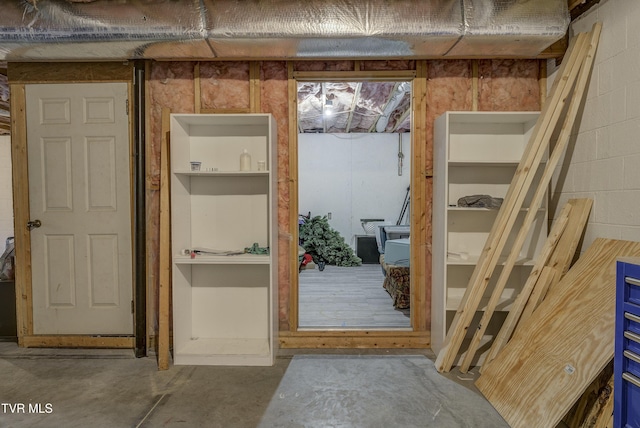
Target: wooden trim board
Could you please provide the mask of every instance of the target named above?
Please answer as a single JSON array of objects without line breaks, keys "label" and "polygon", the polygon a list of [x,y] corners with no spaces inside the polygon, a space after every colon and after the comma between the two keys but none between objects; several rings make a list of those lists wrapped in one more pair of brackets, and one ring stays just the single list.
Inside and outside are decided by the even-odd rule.
[{"label": "wooden trim board", "polygon": [[[576,252],[578,243],[583,233],[592,205],[592,199],[572,199],[567,202],[567,206],[571,206],[567,223],[551,255],[544,265],[556,270],[558,274],[554,280],[559,281],[569,268],[569,263],[573,258]],[[484,362],[485,366],[491,362],[512,336],[536,284],[536,281],[527,281],[512,307],[498,334],[495,338],[491,348]],[[550,237],[554,235],[554,228],[560,223],[556,223],[550,233]],[[532,273],[537,271],[535,266]]]},{"label": "wooden trim board", "polygon": [[65,335],[30,335],[22,338],[23,343],[22,346],[35,348],[40,347],[63,348],[96,348],[131,349],[135,347],[135,337],[131,336],[116,336],[112,337],[106,336]]},{"label": "wooden trim board", "polygon": [[511,340],[486,369],[476,382],[477,387],[487,399],[513,428],[539,426],[552,427],[556,425],[613,357],[614,345],[616,259],[620,257],[640,257],[640,242],[624,241],[598,238],[555,288],[551,289],[546,298],[528,320],[524,322]]},{"label": "wooden trim board", "polygon": [[162,109],[161,130],[160,201],[159,262],[158,324],[158,370],[165,370],[169,368],[170,329],[171,287],[171,275],[172,271],[171,252],[170,175],[170,111],[167,107]]}]

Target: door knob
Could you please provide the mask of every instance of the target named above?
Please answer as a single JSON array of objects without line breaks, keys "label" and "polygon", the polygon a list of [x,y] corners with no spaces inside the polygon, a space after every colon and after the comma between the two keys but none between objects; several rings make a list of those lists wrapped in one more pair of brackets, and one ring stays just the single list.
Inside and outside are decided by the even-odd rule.
[{"label": "door knob", "polygon": [[36,220],[27,222],[27,228],[30,230],[41,227],[42,224],[40,220],[36,219]]}]

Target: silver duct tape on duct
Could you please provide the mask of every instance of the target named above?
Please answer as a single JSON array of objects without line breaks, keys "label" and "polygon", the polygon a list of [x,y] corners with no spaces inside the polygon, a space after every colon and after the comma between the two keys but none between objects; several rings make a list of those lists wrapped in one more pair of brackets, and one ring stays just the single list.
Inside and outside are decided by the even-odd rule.
[{"label": "silver duct tape on duct", "polygon": [[480,57],[493,57],[512,56],[518,52],[540,52],[564,36],[570,23],[570,16],[566,1],[550,0],[463,0],[464,6],[464,35],[447,55],[451,56]]},{"label": "silver duct tape on duct", "polygon": [[564,35],[570,21],[566,0],[396,0],[251,0],[16,0],[2,2],[0,17],[0,61],[168,59],[203,59],[362,58],[424,58],[478,56],[514,56],[521,57],[534,56]]}]

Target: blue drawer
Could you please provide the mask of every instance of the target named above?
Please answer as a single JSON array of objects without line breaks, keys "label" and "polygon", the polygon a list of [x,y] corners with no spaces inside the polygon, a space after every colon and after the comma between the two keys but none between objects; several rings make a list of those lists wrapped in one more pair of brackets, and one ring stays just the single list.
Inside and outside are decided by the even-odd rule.
[{"label": "blue drawer", "polygon": [[639,378],[640,378],[640,354],[634,352],[626,349],[623,353],[623,371],[627,372]]},{"label": "blue drawer", "polygon": [[632,261],[618,261],[616,276],[616,316],[615,331],[616,335],[614,361],[614,428],[640,428],[640,258]]},{"label": "blue drawer", "polygon": [[626,292],[625,301],[637,305],[640,310],[640,280],[632,277],[625,277],[625,281],[627,285],[627,289]]},{"label": "blue drawer", "polygon": [[[622,375],[622,398],[626,403],[622,408],[620,416],[620,425],[613,425],[625,428],[635,428],[640,427],[640,414],[638,411],[638,403],[640,403],[640,378],[634,376],[624,372]],[[614,392],[614,405],[615,407],[616,397]]]}]

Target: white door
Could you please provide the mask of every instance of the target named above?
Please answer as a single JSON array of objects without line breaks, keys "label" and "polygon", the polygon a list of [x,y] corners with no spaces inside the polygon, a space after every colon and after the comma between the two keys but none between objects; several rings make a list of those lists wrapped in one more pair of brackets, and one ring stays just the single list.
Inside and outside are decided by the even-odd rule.
[{"label": "white door", "polygon": [[39,221],[42,226],[31,228],[31,253],[33,320],[34,334],[133,334],[130,187],[129,125],[127,113],[127,83],[93,83],[88,84],[42,84],[26,85],[26,95],[29,183],[30,221]]}]

